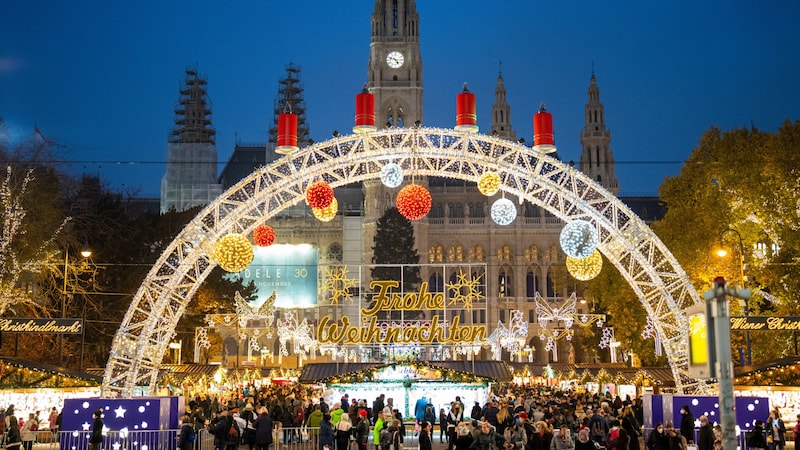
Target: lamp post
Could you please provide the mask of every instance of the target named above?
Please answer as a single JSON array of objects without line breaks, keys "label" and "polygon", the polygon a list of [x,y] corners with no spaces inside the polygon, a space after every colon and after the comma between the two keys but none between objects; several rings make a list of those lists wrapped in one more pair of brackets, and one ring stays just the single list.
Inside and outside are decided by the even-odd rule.
[{"label": "lamp post", "polygon": [[[732,228],[728,228],[720,234],[720,240],[722,243],[726,233],[734,233],[738,239],[739,251],[739,273],[743,289],[746,286],[745,265],[745,259],[743,241],[740,233],[736,230]],[[747,365],[752,367],[752,352],[750,331],[746,329]],[[744,311],[745,317],[749,317],[749,298],[744,298]],[[729,254],[725,248],[721,248],[716,251],[717,256],[721,257],[725,257]]]},{"label": "lamp post", "polygon": [[[64,267],[63,272],[63,284],[61,306],[61,313],[60,318],[64,319],[66,315],[66,303],[67,295],[75,292],[68,291],[68,275],[71,268],[75,267],[70,265],[69,254],[69,245],[65,245]],[[64,364],[63,357],[64,336],[60,333],[59,338],[60,342],[59,347],[59,364]],[[91,258],[92,252],[87,246],[84,246],[80,252],[81,256],[85,259]],[[85,333],[85,323],[82,327],[82,340]],[[84,306],[84,317],[85,315],[85,304]],[[83,351],[83,342],[82,347],[81,351]]]}]

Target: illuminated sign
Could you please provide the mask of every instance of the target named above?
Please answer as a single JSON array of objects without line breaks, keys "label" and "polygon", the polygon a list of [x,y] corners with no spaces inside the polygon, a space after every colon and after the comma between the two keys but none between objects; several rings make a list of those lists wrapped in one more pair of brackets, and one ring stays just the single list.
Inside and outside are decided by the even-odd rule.
[{"label": "illuminated sign", "polygon": [[257,291],[256,305],[261,305],[275,290],[276,294],[275,306],[279,308],[304,308],[317,306],[318,258],[318,249],[310,245],[273,244],[267,247],[254,247],[254,258],[252,263],[243,271],[230,275],[234,279],[240,279],[246,284],[251,281],[255,284]]},{"label": "illuminated sign", "polygon": [[735,316],[730,318],[732,331],[745,331],[749,330],[770,331],[800,330],[800,316]]},{"label": "illuminated sign", "polygon": [[423,282],[419,292],[399,294],[390,290],[399,288],[399,282],[391,280],[371,281],[370,287],[374,292],[372,306],[361,310],[363,324],[352,325],[346,315],[337,323],[329,316],[322,317],[317,328],[317,338],[320,344],[418,344],[471,344],[484,341],[487,337],[486,325],[462,325],[460,317],[456,314],[450,322],[440,323],[439,315],[434,315],[428,323],[407,323],[402,326],[383,327],[377,323],[378,319],[375,315],[378,311],[398,311],[445,310],[445,298],[443,292],[434,293],[428,292],[428,284]]},{"label": "illuminated sign", "polygon": [[82,319],[75,319],[71,318],[63,319],[37,318],[4,318],[0,320],[0,332],[27,332],[45,334],[83,334],[83,323]]}]

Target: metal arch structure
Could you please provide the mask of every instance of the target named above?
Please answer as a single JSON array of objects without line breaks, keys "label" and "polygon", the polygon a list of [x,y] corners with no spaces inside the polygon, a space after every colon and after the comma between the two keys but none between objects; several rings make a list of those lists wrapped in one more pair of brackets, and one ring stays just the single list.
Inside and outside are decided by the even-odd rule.
[{"label": "metal arch structure", "polygon": [[437,176],[477,182],[484,172],[493,171],[501,176],[503,192],[544,208],[565,222],[582,219],[595,225],[599,238],[598,249],[617,267],[636,293],[660,334],[679,392],[689,386],[687,345],[688,323],[683,309],[700,302],[698,294],[672,254],[644,222],[612,194],[572,166],[520,144],[480,134],[442,128],[399,128],[339,137],[301,149],[257,170],[231,188],[200,212],[180,233],[159,258],[135,295],[114,339],[103,381],[102,397],[131,397],[139,386],[155,387],[161,361],[178,321],[196,290],[217,263],[211,257],[216,240],[229,233],[248,234],[281,211],[304,200],[306,187],[317,179],[324,179],[334,188],[361,181],[378,179],[382,167],[392,161],[402,166],[407,177]]}]

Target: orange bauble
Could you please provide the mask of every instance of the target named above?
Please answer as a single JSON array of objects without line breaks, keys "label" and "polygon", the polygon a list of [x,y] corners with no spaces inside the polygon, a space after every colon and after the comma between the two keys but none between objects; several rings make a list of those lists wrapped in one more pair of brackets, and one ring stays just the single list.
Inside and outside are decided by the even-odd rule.
[{"label": "orange bauble", "polygon": [[257,227],[254,232],[253,236],[255,244],[259,246],[264,247],[268,246],[274,243],[275,239],[275,233],[272,227],[266,225],[262,225]]},{"label": "orange bauble", "polygon": [[396,198],[396,205],[399,212],[405,217],[410,220],[418,220],[426,216],[430,210],[432,205],[432,199],[430,193],[422,186],[415,184],[410,184],[401,189]]}]

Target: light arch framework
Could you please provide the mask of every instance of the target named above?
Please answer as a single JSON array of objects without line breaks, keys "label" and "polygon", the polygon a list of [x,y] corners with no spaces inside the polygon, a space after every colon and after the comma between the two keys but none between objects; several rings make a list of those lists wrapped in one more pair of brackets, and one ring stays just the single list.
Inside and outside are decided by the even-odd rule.
[{"label": "light arch framework", "polygon": [[254,229],[285,209],[302,201],[306,187],[316,179],[324,179],[334,188],[361,181],[378,179],[382,167],[391,161],[400,164],[407,174],[418,176],[443,176],[477,183],[482,174],[490,170],[499,173],[506,194],[545,208],[565,222],[583,218],[595,225],[599,236],[598,248],[619,270],[637,294],[660,335],[679,391],[693,383],[688,377],[686,340],[688,329],[684,308],[700,302],[698,294],[671,253],[646,224],[612,194],[573,167],[523,145],[485,135],[438,128],[399,128],[339,137],[304,148],[254,172],[231,188],[200,212],[180,233],[159,258],[135,295],[114,339],[103,382],[102,395],[106,397],[131,397],[138,386],[155,387],[160,363],[179,319],[196,290],[216,264],[211,257],[214,244],[220,237],[233,232],[249,235]]}]

